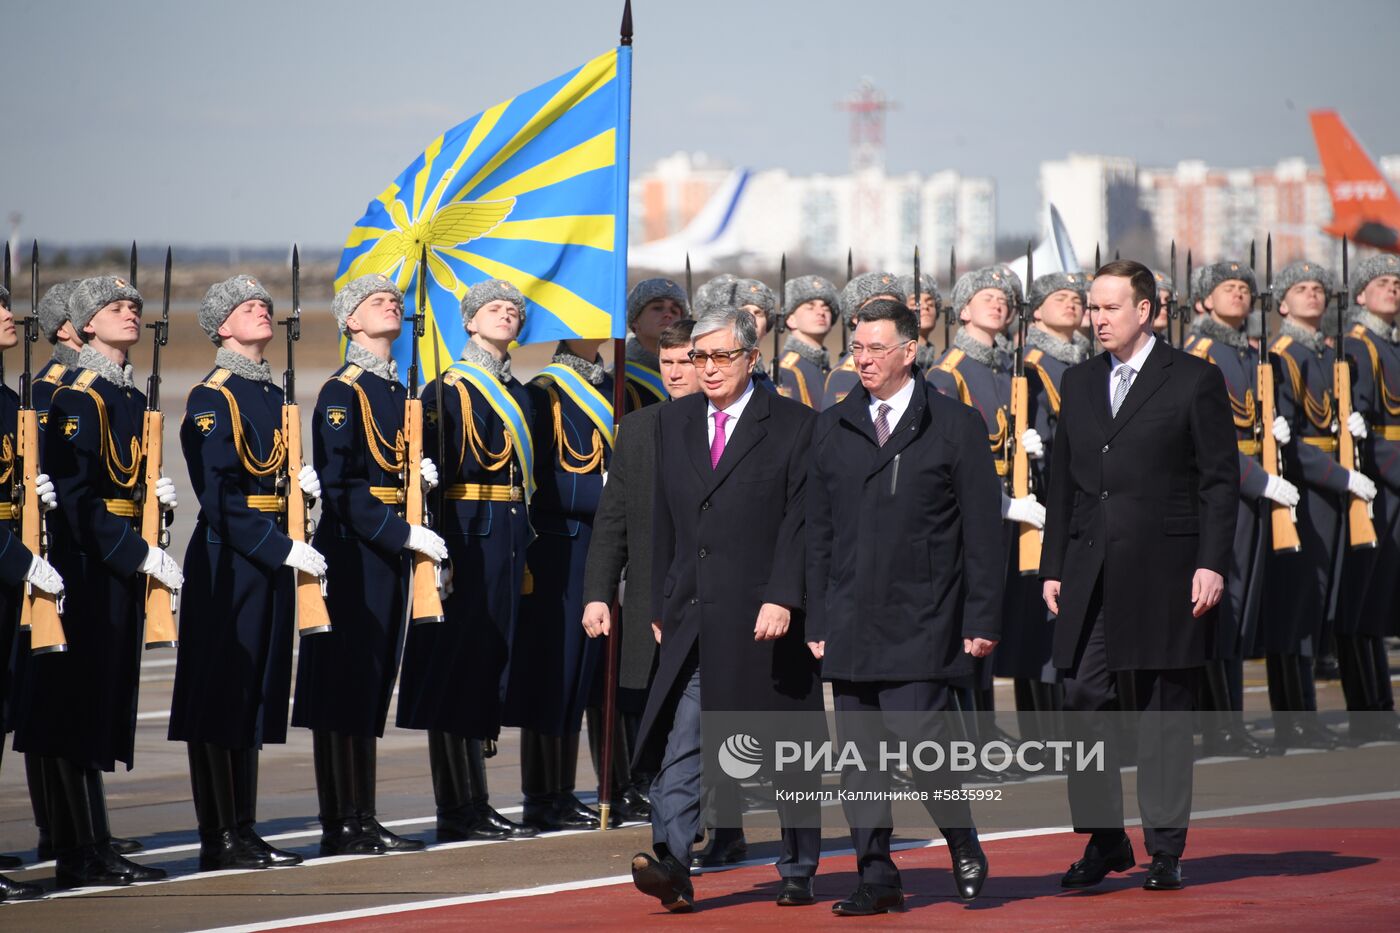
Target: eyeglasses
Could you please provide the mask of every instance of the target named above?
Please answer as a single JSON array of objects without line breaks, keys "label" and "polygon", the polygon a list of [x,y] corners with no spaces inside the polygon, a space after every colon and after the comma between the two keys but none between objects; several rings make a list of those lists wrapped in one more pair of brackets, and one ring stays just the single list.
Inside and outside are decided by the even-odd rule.
[{"label": "eyeglasses", "polygon": [[912,341],[906,340],[893,345],[874,344],[870,345],[855,343],[850,344],[849,350],[853,358],[863,356],[873,360],[882,360],[892,352],[901,348]]},{"label": "eyeglasses", "polygon": [[751,351],[741,348],[708,352],[693,350],[689,351],[688,356],[691,362],[697,367],[704,368],[712,361],[718,368],[726,368],[732,364],[741,357],[746,355]]}]

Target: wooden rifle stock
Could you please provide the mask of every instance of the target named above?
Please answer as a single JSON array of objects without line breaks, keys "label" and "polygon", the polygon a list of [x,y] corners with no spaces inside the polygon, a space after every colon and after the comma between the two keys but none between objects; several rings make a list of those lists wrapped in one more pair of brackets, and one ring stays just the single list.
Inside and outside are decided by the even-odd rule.
[{"label": "wooden rifle stock", "polygon": [[[1257,369],[1257,381],[1259,396],[1261,430],[1260,441],[1261,463],[1266,473],[1272,476],[1282,476],[1281,455],[1272,427],[1276,416],[1274,370],[1269,358],[1269,350],[1261,347],[1262,360]],[[1270,515],[1272,538],[1272,549],[1277,552],[1297,552],[1302,548],[1296,524],[1296,510],[1277,502],[1270,502]]]},{"label": "wooden rifle stock", "polygon": [[[146,410],[143,420],[143,449],[145,453],[145,493],[141,507],[141,534],[148,547],[162,548],[163,516],[161,506],[155,494],[156,485],[161,476],[163,456],[163,413],[157,410]],[[145,629],[144,642],[147,649],[177,646],[177,635],[175,617],[175,593],[155,578],[148,575],[145,602]]]},{"label": "wooden rifle stock", "polygon": [[[1030,470],[1029,457],[1021,441],[1029,427],[1028,421],[1029,391],[1027,379],[1023,374],[1012,378],[1010,406],[1012,412],[1015,443],[1012,464],[1012,496],[1017,499],[1030,495]],[[1018,540],[1019,566],[1021,575],[1032,575],[1038,572],[1042,544],[1040,530],[1028,523],[1019,523]]]},{"label": "wooden rifle stock", "polygon": [[[32,407],[19,411],[18,431],[19,453],[22,463],[21,541],[34,555],[43,556],[44,533],[41,506],[36,490],[38,470],[38,436],[37,413]],[[68,647],[59,612],[57,597],[26,584],[21,610],[20,629],[30,631],[31,654],[39,654],[66,651]]]},{"label": "wooden rifle stock", "polygon": [[[298,479],[303,463],[299,405],[286,403],[283,407],[283,434],[287,455],[287,534],[293,542],[306,542],[308,518],[306,500]],[[319,579],[298,569],[296,573],[297,633],[302,636],[328,632],[332,627]]]},{"label": "wooden rifle stock", "polygon": [[[1350,365],[1340,344],[1337,348],[1337,359],[1334,365],[1334,379],[1338,424],[1338,462],[1345,470],[1359,470],[1360,463],[1355,441],[1348,428],[1347,423],[1353,410],[1351,374]],[[1372,518],[1372,505],[1356,496],[1349,494],[1347,512],[1348,542],[1353,549],[1377,547],[1377,536]]]},{"label": "wooden rifle stock", "polygon": [[[423,455],[423,415],[421,399],[413,398],[405,402],[405,425],[407,450],[405,468],[405,519],[411,525],[423,525],[425,508],[421,470]],[[437,565],[429,556],[414,551],[412,561],[412,610],[410,616],[411,624],[444,621],[445,615],[437,587]]]}]

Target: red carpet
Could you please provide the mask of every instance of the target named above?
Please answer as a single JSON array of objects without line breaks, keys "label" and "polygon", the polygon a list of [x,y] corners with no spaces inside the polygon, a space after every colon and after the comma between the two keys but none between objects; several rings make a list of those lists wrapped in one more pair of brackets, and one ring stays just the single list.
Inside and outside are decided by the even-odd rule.
[{"label": "red carpet", "polygon": [[[946,848],[918,849],[895,853],[907,898],[906,912],[865,919],[833,917],[829,905],[850,893],[857,884],[853,856],[824,857],[816,881],[817,905],[779,909],[773,903],[778,881],[771,865],[696,876],[697,912],[673,917],[628,884],[381,915],[314,925],[315,929],[347,931],[431,931],[527,928],[614,930],[667,927],[714,930],[795,929],[927,928],[954,923],[960,929],[1077,929],[1111,927],[1120,930],[1167,928],[1254,929],[1394,928],[1400,913],[1400,834],[1392,828],[1308,829],[1316,810],[1282,814],[1295,828],[1246,828],[1224,820],[1211,820],[1191,828],[1183,872],[1187,888],[1178,892],[1148,892],[1141,889],[1147,863],[1140,832],[1130,830],[1140,867],[1086,892],[1065,892],[1057,886],[1060,874],[1079,853],[1083,840],[1068,834],[986,842],[991,875],[979,900],[965,905],[954,897]],[[1365,826],[1392,822],[1378,817],[1397,804],[1390,801],[1328,807],[1326,820]]]}]

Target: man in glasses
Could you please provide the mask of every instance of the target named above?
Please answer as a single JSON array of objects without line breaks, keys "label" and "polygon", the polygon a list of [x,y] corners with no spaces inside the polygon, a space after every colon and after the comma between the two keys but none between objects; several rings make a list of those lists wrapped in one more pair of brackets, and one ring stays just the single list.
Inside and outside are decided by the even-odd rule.
[{"label": "man in glasses", "polygon": [[[901,301],[877,300],[865,305],[850,348],[862,383],[837,406],[822,413],[814,430],[807,495],[808,648],[823,664],[823,677],[833,683],[838,747],[856,744],[865,763],[879,761],[881,739],[948,742],[949,679],[970,674],[973,660],[989,655],[1000,636],[1004,556],[999,519],[1000,492],[980,416],[914,375],[919,319]],[[860,875],[857,891],[832,907],[838,915],[872,915],[903,905],[900,876],[890,856],[891,818],[889,801],[874,805],[848,802],[890,791],[888,770],[842,768],[848,820]],[[979,894],[988,869],[966,801],[939,801],[952,786],[947,772],[914,769],[914,782],[926,795],[926,806],[947,839],[958,896],[970,900]]]},{"label": "man in glasses", "polygon": [[[870,272],[858,275],[849,280],[840,295],[841,326],[851,329],[857,325],[861,308],[878,298],[890,299],[905,303],[907,296],[897,276],[888,272]],[[826,377],[821,410],[834,406],[860,383],[853,358],[848,353]]]},{"label": "man in glasses", "polygon": [[[637,853],[632,862],[634,884],[674,913],[692,910],[695,896],[689,877],[690,851],[699,828],[703,790],[701,712],[820,713],[823,701],[815,659],[806,648],[803,625],[807,455],[815,413],[798,402],[755,389],[751,373],[757,357],[757,329],[751,313],[732,306],[701,314],[693,333],[693,353],[701,392],[663,406],[657,417],[652,612],[661,627],[661,656],[640,728],[637,764],[644,768],[660,764],[652,789],[653,853]],[[777,867],[783,882],[777,901],[781,907],[813,904],[812,883],[820,851],[820,828],[793,828],[790,808],[779,802],[783,841]]]}]

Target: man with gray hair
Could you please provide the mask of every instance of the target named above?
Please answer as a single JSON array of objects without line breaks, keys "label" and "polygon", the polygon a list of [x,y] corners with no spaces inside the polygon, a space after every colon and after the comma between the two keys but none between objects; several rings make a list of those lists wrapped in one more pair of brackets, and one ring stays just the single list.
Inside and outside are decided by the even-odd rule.
[{"label": "man with gray hair", "polygon": [[[634,884],[675,913],[692,910],[695,898],[689,877],[690,851],[699,828],[703,790],[701,711],[821,712],[822,698],[815,660],[805,646],[803,627],[807,455],[815,413],[795,401],[754,389],[752,371],[757,355],[756,324],[747,310],[728,308],[704,314],[694,329],[692,353],[702,392],[667,404],[657,416],[652,611],[661,628],[661,655],[639,732],[638,767],[660,764],[652,788],[653,853],[637,853],[632,862]],[[821,849],[819,828],[791,828],[791,815],[780,805],[782,832],[780,907],[814,903],[811,884]]]}]

